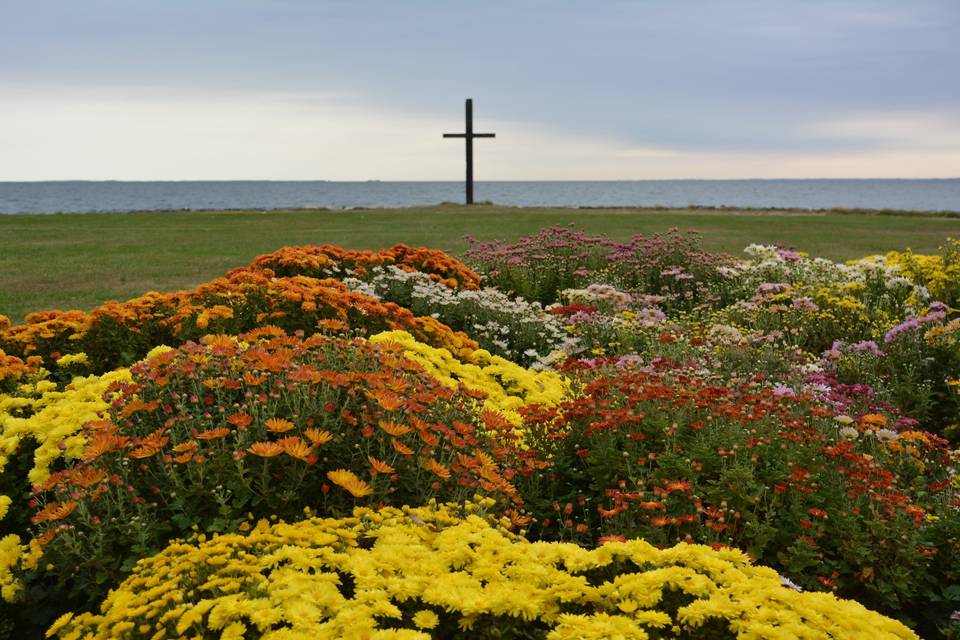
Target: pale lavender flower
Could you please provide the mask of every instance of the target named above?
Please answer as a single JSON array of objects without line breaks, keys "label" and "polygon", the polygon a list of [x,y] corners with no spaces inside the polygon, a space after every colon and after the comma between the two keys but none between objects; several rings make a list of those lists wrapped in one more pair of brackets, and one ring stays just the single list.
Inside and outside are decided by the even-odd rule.
[{"label": "pale lavender flower", "polygon": [[943,302],[935,301],[929,305],[929,311],[921,317],[912,317],[888,331],[884,337],[884,343],[889,344],[901,334],[919,327],[923,323],[942,321],[947,315],[949,308]]},{"label": "pale lavender flower", "polygon": [[796,395],[795,391],[791,388],[782,384],[778,384],[773,387],[772,391],[774,395],[778,397],[782,397],[786,396],[793,397]]},{"label": "pale lavender flower", "polygon": [[617,360],[616,365],[618,368],[631,367],[638,367],[643,366],[644,360],[642,356],[634,354],[627,354],[622,356]]},{"label": "pale lavender flower", "polygon": [[909,319],[889,330],[884,337],[884,343],[889,344],[895,340],[900,334],[910,331],[920,326],[921,320],[915,317],[910,317]]},{"label": "pale lavender flower", "polygon": [[817,311],[818,307],[812,299],[808,297],[801,297],[793,300],[792,304],[793,308],[803,312],[812,313]]},{"label": "pale lavender flower", "polygon": [[791,250],[783,249],[778,249],[777,252],[781,259],[788,261],[798,261],[802,259],[802,255],[799,253]]},{"label": "pale lavender flower", "polygon": [[852,350],[860,352],[869,352],[880,357],[885,353],[881,351],[876,343],[871,340],[867,340],[851,345]]},{"label": "pale lavender flower", "polygon": [[789,285],[784,283],[762,283],[757,286],[757,291],[764,294],[771,293],[781,293],[786,291],[789,287]]}]

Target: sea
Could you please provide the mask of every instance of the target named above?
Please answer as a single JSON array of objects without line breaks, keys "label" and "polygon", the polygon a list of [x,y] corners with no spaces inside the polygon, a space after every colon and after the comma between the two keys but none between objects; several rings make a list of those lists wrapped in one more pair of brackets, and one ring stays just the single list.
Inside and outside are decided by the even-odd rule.
[{"label": "sea", "polygon": [[[682,207],[820,209],[856,209],[960,212],[960,178],[950,179],[653,180],[617,181],[487,181],[475,183],[475,201],[506,205],[540,207],[602,208],[625,207]],[[363,208],[388,208],[438,204],[445,202],[464,202],[463,182],[206,181],[51,181],[47,182],[0,182],[0,214],[33,213],[73,213],[244,209],[263,210],[301,208],[344,210]]]}]

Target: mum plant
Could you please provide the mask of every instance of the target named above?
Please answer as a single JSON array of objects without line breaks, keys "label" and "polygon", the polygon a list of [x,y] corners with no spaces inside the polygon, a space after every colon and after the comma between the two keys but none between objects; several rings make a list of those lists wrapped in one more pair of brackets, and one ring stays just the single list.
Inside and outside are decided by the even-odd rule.
[{"label": "mum plant", "polygon": [[741,548],[762,563],[776,568],[805,589],[830,590],[896,616],[929,626],[948,617],[958,595],[948,586],[960,579],[960,498],[950,472],[955,463],[946,441],[884,414],[836,415],[828,406],[801,391],[771,385],[760,378],[724,379],[701,370],[699,363],[685,366],[661,358],[644,367],[631,360],[583,371],[586,381],[581,393],[557,407],[528,407],[523,413],[528,455],[543,456],[547,469],[524,477],[519,489],[534,520],[528,527],[533,538],[593,544],[616,536],[639,537],[659,546],[684,541]]},{"label": "mum plant", "polygon": [[904,625],[828,594],[800,593],[785,586],[775,571],[754,565],[739,551],[682,544],[661,550],[641,540],[613,542],[591,551],[572,544],[530,543],[507,532],[482,514],[484,505],[467,504],[465,508],[357,509],[351,517],[335,520],[314,518],[294,524],[259,522],[249,532],[174,542],[160,553],[139,563],[126,581],[106,598],[98,613],[65,614],[47,632],[64,640],[154,637],[313,639],[332,638],[499,638],[563,640],[590,638],[658,639],[809,638],[846,638],[868,636],[888,640],[917,638]]},{"label": "mum plant", "polygon": [[326,515],[347,515],[356,504],[422,504],[431,499],[462,501],[477,494],[495,497],[500,513],[515,513],[519,500],[510,479],[517,471],[506,465],[503,440],[491,437],[503,419],[481,407],[485,392],[441,384],[393,343],[376,344],[317,335],[306,338],[288,335],[278,328],[265,327],[238,337],[213,336],[160,352],[130,368],[126,376],[111,383],[109,404],[71,434],[46,439],[64,458],[53,467],[32,472],[35,489],[32,541],[21,543],[20,558],[7,559],[8,569],[27,565],[29,579],[54,579],[64,593],[88,603],[104,594],[138,559],[157,553],[169,539],[197,530],[210,533],[236,530],[250,517],[302,518],[304,508]]}]

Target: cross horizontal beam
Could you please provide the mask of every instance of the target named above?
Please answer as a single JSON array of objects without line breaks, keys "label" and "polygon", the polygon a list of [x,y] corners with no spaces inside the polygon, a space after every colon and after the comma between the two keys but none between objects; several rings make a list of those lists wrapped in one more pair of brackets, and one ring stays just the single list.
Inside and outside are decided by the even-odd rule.
[{"label": "cross horizontal beam", "polygon": [[468,137],[477,138],[495,138],[496,134],[492,133],[472,133],[468,134],[464,133],[446,133],[441,135],[445,138],[464,138]]}]

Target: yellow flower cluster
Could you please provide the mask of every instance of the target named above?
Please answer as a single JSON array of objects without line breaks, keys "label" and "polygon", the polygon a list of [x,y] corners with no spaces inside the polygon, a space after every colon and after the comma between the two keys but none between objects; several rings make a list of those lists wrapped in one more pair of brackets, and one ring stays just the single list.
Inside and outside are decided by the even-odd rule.
[{"label": "yellow flower cluster", "polygon": [[[0,394],[0,474],[4,470],[10,456],[15,453],[23,439],[32,438],[38,445],[34,455],[34,463],[26,478],[35,486],[49,479],[51,465],[59,456],[74,459],[82,456],[86,442],[79,432],[84,423],[101,418],[109,405],[108,388],[116,382],[130,380],[129,370],[122,369],[99,376],[77,377],[61,392],[54,382],[44,379],[45,371],[40,371],[40,379],[19,385],[14,394]],[[29,546],[21,545],[19,536],[11,534],[0,539],[0,598],[10,602],[21,588],[13,569],[25,570],[35,567],[42,552],[37,541],[31,541]],[[8,496],[0,495],[0,521],[4,518],[13,500]],[[75,357],[68,364],[85,361],[80,357]]]},{"label": "yellow flower cluster", "polygon": [[61,357],[56,360],[57,366],[63,368],[76,364],[87,364],[89,361],[87,355],[81,351],[80,353],[70,354]]},{"label": "yellow flower cluster", "polygon": [[[15,394],[0,394],[0,474],[4,469],[10,456],[15,453],[24,438],[31,438],[39,444],[34,455],[34,465],[28,473],[28,480],[35,485],[45,482],[50,474],[50,467],[54,460],[62,456],[75,459],[82,455],[86,440],[78,433],[85,422],[100,418],[109,405],[105,395],[108,387],[116,381],[129,380],[130,376],[128,370],[122,369],[100,376],[77,377],[62,391],[58,391],[56,383],[43,379],[19,385]],[[21,588],[13,569],[18,566],[21,570],[34,567],[41,551],[34,540],[29,547],[21,545],[19,536],[11,534],[0,539],[0,598],[10,602]],[[4,518],[13,500],[8,496],[0,495],[0,521]]]},{"label": "yellow flower cluster", "polygon": [[[61,392],[53,381],[45,379],[47,372],[42,369],[36,381],[19,385],[15,394],[0,394],[0,474],[4,469],[11,454],[15,453],[21,440],[30,437],[39,445],[35,452],[34,464],[28,475],[28,480],[34,485],[43,484],[49,477],[51,464],[59,457],[76,459],[82,456],[86,442],[79,429],[87,422],[101,419],[113,396],[106,394],[112,385],[132,380],[129,369],[122,368],[99,376],[75,377]],[[63,356],[58,362],[61,367],[88,361],[84,353]],[[161,345],[151,350],[144,359],[147,360],[172,348]]]},{"label": "yellow flower cluster", "polygon": [[38,443],[33,467],[28,474],[28,480],[35,486],[47,481],[51,463],[61,455],[73,459],[81,457],[86,443],[79,431],[84,422],[101,419],[103,412],[110,406],[105,394],[110,386],[117,382],[130,380],[130,372],[124,368],[98,376],[77,377],[61,392],[53,381],[46,380],[20,385],[17,395],[0,395],[0,473],[5,466],[9,456],[16,451],[21,440],[29,436]]},{"label": "yellow flower cluster", "polygon": [[539,404],[545,406],[557,406],[570,392],[570,383],[565,377],[554,371],[532,371],[482,349],[475,350],[469,357],[469,362],[463,362],[446,349],[432,347],[420,342],[404,331],[389,331],[371,336],[370,342],[384,344],[398,344],[403,350],[406,357],[422,365],[426,372],[446,386],[455,389],[462,383],[468,390],[484,392],[487,396],[482,409],[496,411],[515,426],[522,426],[522,419],[516,409],[527,404]]},{"label": "yellow flower cluster", "polygon": [[842,285],[821,286],[813,293],[812,298],[817,305],[818,311],[816,315],[817,319],[839,322],[846,324],[869,325],[871,321],[871,315],[867,313],[867,307],[859,298],[861,283],[846,283]]},{"label": "yellow flower cluster", "polygon": [[[260,638],[274,640],[316,640],[325,638],[416,639],[470,637],[482,623],[486,632],[499,625],[548,630],[547,639],[618,638],[642,640],[654,632],[705,638],[720,624],[740,638],[848,638],[903,639],[916,637],[909,629],[856,603],[822,593],[800,593],[782,586],[779,576],[771,569],[753,566],[742,552],[683,544],[660,550],[641,540],[609,543],[591,551],[568,543],[531,543],[510,534],[478,513],[463,516],[456,508],[431,506],[415,509],[357,509],[352,517],[337,520],[312,518],[295,524],[260,522],[246,534],[229,534],[172,543],[160,553],[139,562],[131,576],[107,596],[98,613],[64,614],[47,632],[64,640],[89,640],[113,638]],[[665,597],[669,592],[684,594],[683,598]]]},{"label": "yellow flower cluster", "polygon": [[12,601],[15,595],[21,588],[14,576],[12,570],[18,563],[19,557],[21,553],[20,538],[13,534],[0,538],[0,598],[5,601]]},{"label": "yellow flower cluster", "polygon": [[960,240],[948,239],[947,247],[941,247],[944,255],[924,255],[916,254],[909,250],[902,252],[891,251],[883,257],[887,264],[897,266],[902,274],[910,280],[927,288],[932,299],[948,302],[955,299],[960,281]]},{"label": "yellow flower cluster", "polygon": [[13,602],[17,594],[23,587],[16,576],[16,572],[36,569],[42,556],[42,548],[38,542],[32,541],[27,545],[21,545],[20,537],[14,534],[10,534],[0,538],[0,601]]}]

